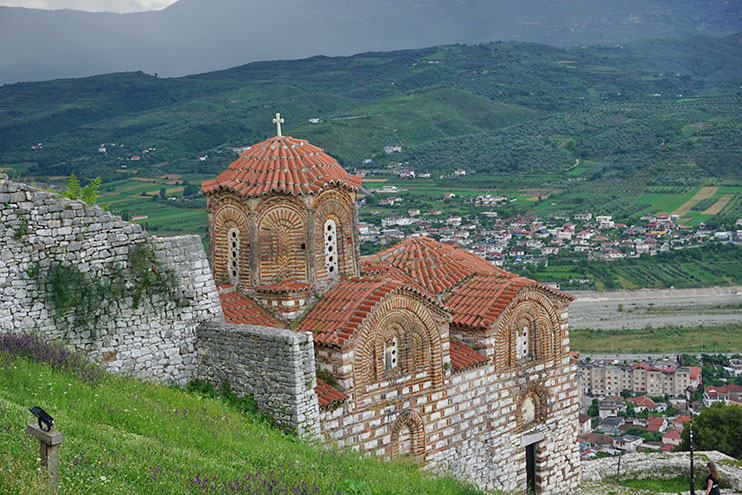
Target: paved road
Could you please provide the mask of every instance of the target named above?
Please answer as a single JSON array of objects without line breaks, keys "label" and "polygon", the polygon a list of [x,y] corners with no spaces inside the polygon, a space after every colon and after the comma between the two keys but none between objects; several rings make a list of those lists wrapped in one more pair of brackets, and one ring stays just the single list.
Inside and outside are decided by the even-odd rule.
[{"label": "paved road", "polygon": [[649,290],[610,292],[573,292],[577,299],[571,304],[569,312],[570,328],[585,328],[614,329],[629,328],[662,327],[670,325],[681,326],[712,326],[724,324],[735,324],[742,325],[742,286],[717,288],[672,290]]}]

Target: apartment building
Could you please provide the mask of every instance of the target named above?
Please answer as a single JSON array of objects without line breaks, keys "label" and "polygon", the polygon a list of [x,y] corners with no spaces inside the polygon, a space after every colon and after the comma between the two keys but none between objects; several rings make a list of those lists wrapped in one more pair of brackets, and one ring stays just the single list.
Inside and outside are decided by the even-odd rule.
[{"label": "apartment building", "polygon": [[658,367],[644,363],[637,363],[633,365],[607,365],[600,363],[579,363],[583,382],[583,389],[586,395],[596,396],[617,395],[623,390],[628,390],[633,393],[638,393],[656,396],[666,395],[683,396],[688,387],[694,388],[698,386],[702,370],[698,367]]}]

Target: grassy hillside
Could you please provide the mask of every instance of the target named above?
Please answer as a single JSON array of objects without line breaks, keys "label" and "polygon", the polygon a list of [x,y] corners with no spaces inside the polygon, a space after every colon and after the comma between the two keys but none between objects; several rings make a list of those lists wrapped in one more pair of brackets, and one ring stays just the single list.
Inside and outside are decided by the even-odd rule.
[{"label": "grassy hillside", "polygon": [[[228,70],[181,78],[160,79],[136,72],[84,78],[0,86],[0,164],[37,177],[74,174],[113,178],[129,156],[156,147],[135,166],[139,175],[171,172],[213,175],[234,156],[223,148],[255,142],[272,134],[271,117],[277,111],[284,113],[286,133],[303,136],[328,150],[350,169],[360,166],[363,159],[376,155],[375,166],[391,159],[379,154],[385,145],[402,144],[406,151],[400,158],[419,168],[446,172],[466,162],[482,173],[560,172],[578,158],[595,161],[601,171],[645,170],[656,164],[665,169],[678,163],[694,174],[722,176],[739,174],[739,97],[705,97],[736,93],[742,76],[742,35],[720,39],[699,37],[681,41],[655,41],[619,47],[556,48],[532,43],[495,43],[360,54],[349,57],[315,57],[303,60],[254,63]],[[100,143],[109,143],[107,153],[97,153]],[[196,158],[205,153],[211,157],[203,163]],[[30,149],[36,143],[43,143],[42,149]]]},{"label": "grassy hillside", "polygon": [[221,494],[244,493],[338,494],[435,494],[448,495],[481,493],[452,478],[438,478],[422,472],[413,466],[367,458],[320,443],[310,443],[272,428],[253,414],[242,412],[222,399],[187,392],[181,389],[98,373],[83,361],[68,358],[58,362],[59,349],[44,343],[29,345],[29,338],[22,341],[0,333],[0,494],[46,494],[38,471],[38,441],[25,434],[25,425],[33,419],[27,408],[38,404],[54,416],[57,427],[65,437],[60,449],[60,494]]}]

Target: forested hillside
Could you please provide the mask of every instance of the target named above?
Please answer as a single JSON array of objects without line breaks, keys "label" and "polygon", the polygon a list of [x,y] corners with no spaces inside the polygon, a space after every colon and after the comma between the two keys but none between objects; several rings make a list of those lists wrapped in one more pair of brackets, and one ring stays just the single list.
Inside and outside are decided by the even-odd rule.
[{"label": "forested hillside", "polygon": [[[310,139],[352,169],[376,154],[375,165],[385,164],[379,153],[385,145],[402,145],[403,152],[391,158],[410,162],[413,167],[446,173],[463,164],[481,173],[563,172],[579,159],[588,167],[584,179],[618,171],[681,170],[684,176],[740,174],[739,82],[742,78],[742,36],[736,35],[721,39],[697,37],[686,41],[653,41],[624,46],[565,49],[530,43],[497,43],[433,47],[425,49],[361,54],[350,57],[314,57],[306,60],[254,63],[228,70],[174,79],[155,78],[141,73],[123,73],[77,79],[0,86],[0,158],[2,165],[36,177],[69,175],[114,177],[131,156],[153,147],[136,165],[138,174],[175,172],[214,174],[234,156],[224,148],[255,142],[272,134],[271,117],[279,110],[286,119],[285,132]],[[102,143],[109,143],[106,153],[97,152]],[[209,153],[207,162],[197,159]]]}]

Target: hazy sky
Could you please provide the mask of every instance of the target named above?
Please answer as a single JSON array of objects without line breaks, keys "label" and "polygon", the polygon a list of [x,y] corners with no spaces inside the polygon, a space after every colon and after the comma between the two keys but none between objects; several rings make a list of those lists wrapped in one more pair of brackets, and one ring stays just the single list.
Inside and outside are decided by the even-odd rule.
[{"label": "hazy sky", "polygon": [[132,12],[162,9],[175,2],[177,0],[0,0],[0,6],[11,6],[41,9],[71,9],[98,12],[102,11],[115,12]]}]

